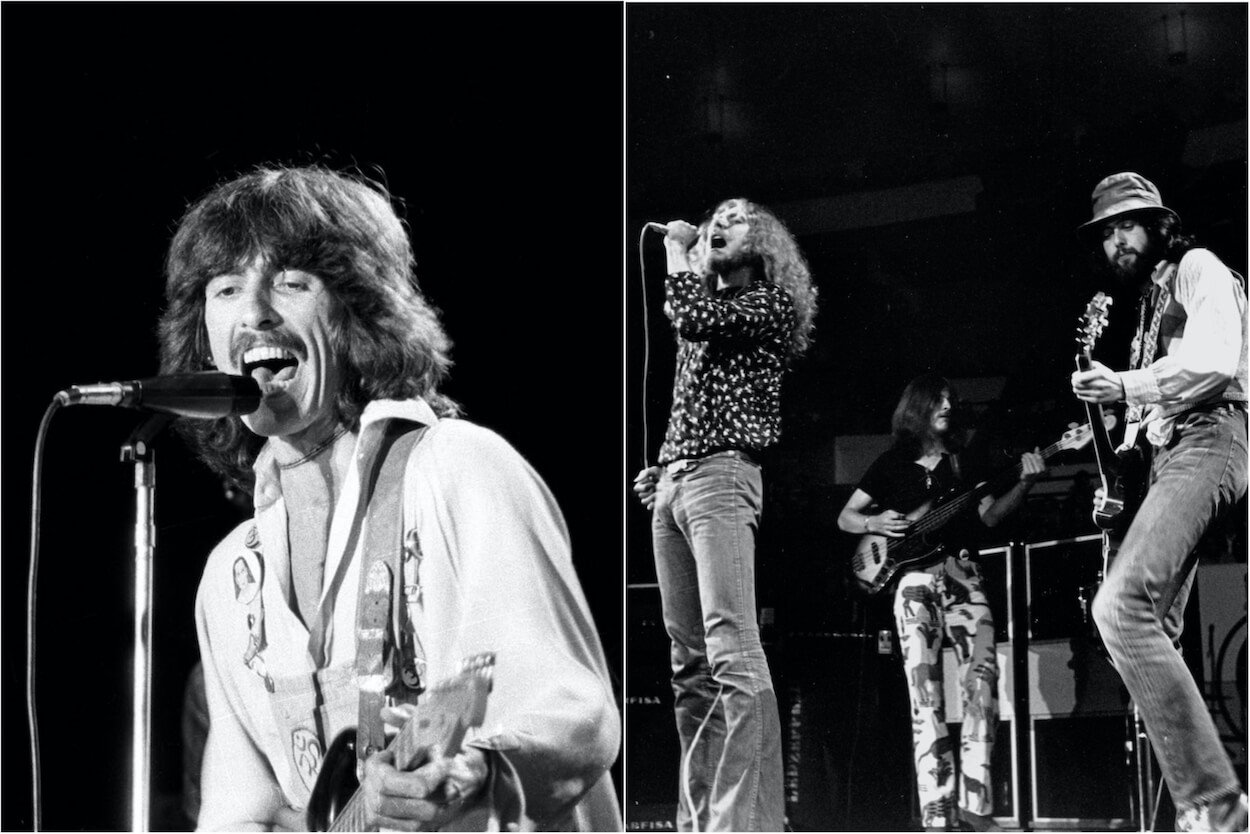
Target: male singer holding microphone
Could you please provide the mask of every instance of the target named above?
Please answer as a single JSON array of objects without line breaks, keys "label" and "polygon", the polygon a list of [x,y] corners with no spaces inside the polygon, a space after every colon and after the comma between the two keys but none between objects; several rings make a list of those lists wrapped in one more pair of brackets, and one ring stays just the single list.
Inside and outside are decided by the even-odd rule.
[{"label": "male singer holding microphone", "polygon": [[[409,773],[396,769],[393,752],[373,752],[363,763],[364,830],[511,827],[559,830],[621,828],[608,769],[620,749],[620,724],[603,653],[571,561],[565,521],[544,483],[510,445],[492,432],[456,418],[456,405],[437,390],[448,370],[449,340],[415,282],[411,244],[384,188],[370,181],[317,168],[259,170],[220,186],[187,211],[167,257],[167,307],[161,322],[162,371],[169,374],[212,368],[258,380],[264,398],[248,416],[185,423],[184,431],[210,468],[254,489],[255,515],[220,543],[207,561],[195,609],[211,720],[202,773],[201,829],[304,829],[306,807],[329,743],[344,728],[362,723],[382,734],[381,713],[398,726],[427,700],[427,688],[455,674],[462,658],[491,651],[497,659],[484,722],[459,750],[448,750]],[[371,529],[393,528],[396,540],[371,541]]]},{"label": "male singer holding microphone", "polygon": [[781,831],[784,819],[780,726],[775,693],[760,639],[755,607],[755,538],[762,511],[762,480],[758,454],[779,440],[781,383],[789,362],[806,350],[816,310],[816,290],[796,241],[772,212],[740,198],[723,202],[700,229],[680,220],[666,226],[666,310],[675,330],[678,352],[670,418],[658,465],[646,468],[635,477],[634,490],[652,514],[653,545],[665,627],[671,639],[672,682],[682,755],[676,824],[680,830],[727,831]]}]

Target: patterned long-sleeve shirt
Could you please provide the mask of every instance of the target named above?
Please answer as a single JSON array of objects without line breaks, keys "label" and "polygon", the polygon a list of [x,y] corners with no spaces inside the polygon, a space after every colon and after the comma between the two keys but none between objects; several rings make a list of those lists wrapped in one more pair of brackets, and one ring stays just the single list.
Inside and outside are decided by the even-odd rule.
[{"label": "patterned long-sleeve shirt", "polygon": [[671,411],[666,436],[658,457],[661,464],[727,449],[762,450],[778,441],[781,431],[780,394],[796,314],[788,292],[769,281],[757,281],[744,288],[733,288],[707,293],[700,278],[689,271],[668,275],[666,282],[666,310],[676,333],[678,352]]}]

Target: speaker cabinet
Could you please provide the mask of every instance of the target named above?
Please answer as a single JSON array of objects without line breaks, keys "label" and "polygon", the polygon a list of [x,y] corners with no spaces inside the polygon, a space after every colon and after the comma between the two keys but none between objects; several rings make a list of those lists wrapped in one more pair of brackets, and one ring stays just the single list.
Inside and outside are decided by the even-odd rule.
[{"label": "speaker cabinet", "polygon": [[[1131,758],[1132,718],[1120,678],[1108,661],[1080,636],[1068,639],[1034,640],[1028,645],[1028,716],[1015,715],[1013,643],[998,645],[1000,718],[992,764],[995,793],[994,817],[1006,828],[1020,827],[1018,796],[1022,790],[1029,790],[1032,826],[1037,829],[1114,830],[1134,827],[1135,761]],[[951,733],[957,737],[962,716],[959,681],[953,671],[956,661],[952,650],[943,651],[944,693]],[[1015,728],[1016,718],[1027,722],[1030,779],[1022,785]]]},{"label": "speaker cabinet", "polygon": [[629,639],[627,643],[628,673],[626,683],[625,726],[626,736],[625,765],[625,820],[628,831],[675,831],[680,748],[675,725],[669,665],[670,642],[663,626],[657,589],[631,588],[628,600]]},{"label": "speaker cabinet", "polygon": [[1134,827],[1132,798],[1135,787],[1135,766],[1125,745],[1132,728],[1130,715],[1078,716],[1032,717],[1033,779],[1033,808],[1036,827],[1088,830],[1126,829]]},{"label": "speaker cabinet", "polygon": [[894,655],[880,652],[877,634],[808,633],[788,636],[780,659],[784,683],[780,691],[787,823],[792,831],[900,831],[910,829],[916,796],[912,777],[910,711],[900,662]]}]

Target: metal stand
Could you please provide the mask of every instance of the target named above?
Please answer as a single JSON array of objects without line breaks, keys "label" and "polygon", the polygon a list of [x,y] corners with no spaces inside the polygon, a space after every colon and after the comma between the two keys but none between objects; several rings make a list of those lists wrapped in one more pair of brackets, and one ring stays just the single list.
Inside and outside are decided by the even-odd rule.
[{"label": "metal stand", "polygon": [[155,455],[151,440],[173,420],[172,415],[158,414],[147,418],[135,430],[121,449],[121,461],[134,463],[135,509],[134,555],[134,636],[133,665],[131,832],[146,832],[150,830],[150,742],[152,678],[151,673],[151,656],[152,562],[155,540],[154,513]]},{"label": "metal stand", "polygon": [[1131,722],[1130,734],[1136,774],[1135,784],[1136,794],[1134,801],[1138,812],[1138,831],[1145,832],[1154,831],[1154,818],[1157,807],[1157,800],[1151,756],[1151,745],[1137,706],[1134,701]]},{"label": "metal stand", "polygon": [[1019,542],[1012,542],[1008,546],[1009,629],[1012,646],[1013,691],[1012,695],[1014,712],[1013,727],[1016,745],[1016,768],[1018,789],[1014,798],[1017,819],[1021,830],[1029,831],[1033,829],[1032,785],[1033,781],[1030,688],[1028,659],[1030,628],[1030,605],[1028,581],[1027,548]]}]

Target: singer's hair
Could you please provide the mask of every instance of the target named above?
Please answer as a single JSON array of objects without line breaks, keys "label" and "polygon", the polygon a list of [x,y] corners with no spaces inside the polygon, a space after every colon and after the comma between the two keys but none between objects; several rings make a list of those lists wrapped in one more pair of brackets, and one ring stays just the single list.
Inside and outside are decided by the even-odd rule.
[{"label": "singer's hair", "polygon": [[[813,284],[808,265],[795,239],[782,221],[768,208],[744,198],[734,198],[722,202],[712,214],[732,203],[740,204],[750,226],[744,244],[747,253],[758,258],[767,279],[787,292],[794,307],[795,322],[790,335],[790,355],[792,359],[801,356],[809,347],[817,309],[818,290]],[[702,262],[702,253],[696,253]]]},{"label": "singer's hair", "polygon": [[[204,317],[206,284],[215,276],[234,272],[258,261],[268,270],[297,269],[319,276],[333,298],[330,336],[335,354],[344,365],[343,384],[334,406],[340,421],[354,429],[365,406],[371,399],[424,397],[440,416],[456,415],[457,405],[437,390],[450,369],[450,344],[435,310],[417,286],[412,245],[385,186],[365,176],[317,167],[263,167],[216,187],[186,212],[170,245],[166,263],[166,307],[159,324],[162,373],[197,371],[213,366]],[[245,428],[239,416],[211,420],[179,420],[183,434],[210,468],[250,490],[251,465],[265,440]]]},{"label": "singer's hair", "polygon": [[957,392],[947,379],[935,373],[925,373],[911,380],[903,391],[892,417],[892,428],[894,439],[894,448],[911,457],[920,457],[937,441],[932,422],[933,416],[942,403],[943,393],[951,401],[949,429],[941,440],[949,452],[957,452],[962,448],[965,434],[960,422]]}]

